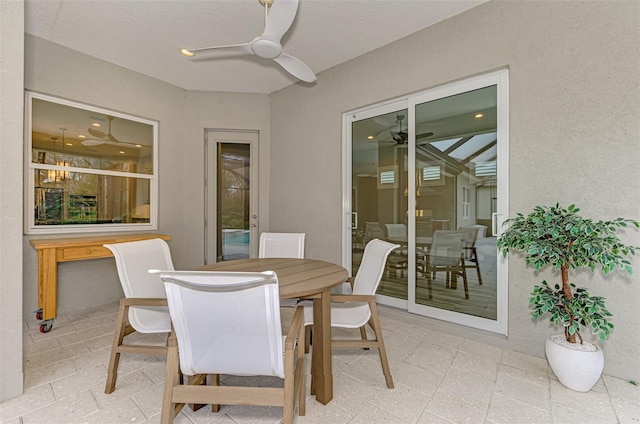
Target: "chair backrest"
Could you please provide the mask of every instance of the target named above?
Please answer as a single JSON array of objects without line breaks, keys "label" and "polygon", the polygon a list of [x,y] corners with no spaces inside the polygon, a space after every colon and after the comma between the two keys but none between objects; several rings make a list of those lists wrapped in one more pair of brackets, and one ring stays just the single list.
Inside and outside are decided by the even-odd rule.
[{"label": "chair backrest", "polygon": [[[165,269],[170,270],[174,269],[169,248],[164,240],[159,238],[153,239],[103,245],[112,252],[115,259],[119,278],[125,297],[130,298],[165,298],[166,294],[161,280],[157,276],[148,273],[148,269]],[[146,333],[169,332],[171,328],[170,319],[167,307],[130,307],[129,312],[129,322],[136,331]]]},{"label": "chair backrest", "polygon": [[450,230],[438,230],[433,233],[432,242],[429,252],[429,263],[434,266],[456,266],[461,263],[463,247],[462,249],[464,233],[462,232]]},{"label": "chair backrest", "polygon": [[408,233],[407,232],[407,226],[404,224],[385,224],[387,231],[387,236],[390,237],[406,237]]},{"label": "chair backrest", "polygon": [[380,227],[378,222],[366,222],[365,227],[364,242],[365,244],[372,240],[376,238],[385,238],[384,230]]},{"label": "chair backrest", "polygon": [[304,258],[305,233],[271,233],[263,232],[260,237],[259,250],[259,258],[276,258],[280,257],[289,258]]},{"label": "chair backrest", "polygon": [[391,251],[401,246],[377,239],[372,239],[365,247],[361,263],[355,277],[354,283],[353,294],[375,294],[383,274],[387,258]]},{"label": "chair backrest", "polygon": [[157,271],[164,282],[168,304],[178,344],[181,371],[186,375],[203,374],[259,375],[284,377],[283,343],[280,316],[278,280],[274,271],[258,272],[233,272]]},{"label": "chair backrest", "polygon": [[463,233],[463,248],[465,256],[465,259],[467,259],[475,261],[475,245],[478,234],[478,227],[461,227],[457,230]]},{"label": "chair backrest", "polygon": [[478,228],[476,227],[459,227],[458,231],[463,233],[463,242],[465,243],[465,247],[473,247],[475,244],[477,238],[478,232]]}]

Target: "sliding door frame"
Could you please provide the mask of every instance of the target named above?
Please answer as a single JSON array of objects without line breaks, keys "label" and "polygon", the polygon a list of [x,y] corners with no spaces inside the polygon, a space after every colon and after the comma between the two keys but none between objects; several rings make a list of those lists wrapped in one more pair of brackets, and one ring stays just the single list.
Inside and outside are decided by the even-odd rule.
[{"label": "sliding door frame", "polygon": [[[508,216],[509,173],[509,75],[508,68],[454,82],[371,106],[354,110],[343,114],[343,159],[342,168],[343,182],[342,263],[349,271],[352,266],[352,141],[352,124],[363,119],[405,108],[408,110],[408,144],[409,148],[408,169],[409,175],[415,175],[415,153],[416,145],[415,120],[415,107],[422,103],[494,85],[497,87],[497,182],[497,208],[492,217],[493,236],[499,236],[503,220]],[[403,309],[409,312],[504,335],[508,333],[508,286],[507,282],[508,266],[507,260],[501,255],[497,255],[497,303],[496,307],[497,319],[493,320],[417,304],[415,300],[416,263],[415,230],[415,217],[416,199],[409,195],[408,204],[408,300],[376,296],[385,304]],[[408,177],[408,193],[415,193],[416,187],[415,179]]]}]

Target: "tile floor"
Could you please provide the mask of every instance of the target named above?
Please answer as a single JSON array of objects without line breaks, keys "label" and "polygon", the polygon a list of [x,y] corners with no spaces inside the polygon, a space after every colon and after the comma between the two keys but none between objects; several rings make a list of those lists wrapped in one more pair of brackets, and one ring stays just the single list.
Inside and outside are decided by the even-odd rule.
[{"label": "tile floor", "polygon": [[[620,379],[604,376],[589,393],[580,393],[569,390],[557,382],[544,359],[506,350],[433,330],[427,323],[408,314],[381,307],[381,316],[395,387],[392,391],[385,386],[376,351],[352,350],[334,351],[334,400],[324,407],[308,396],[306,417],[296,417],[296,423],[420,423],[640,423],[640,388]],[[9,424],[54,423],[159,423],[164,374],[164,357],[125,356],[121,361],[116,391],[109,396],[103,393],[117,304],[110,304],[95,309],[59,316],[50,334],[39,333],[36,319],[26,321],[24,344],[25,395],[0,403],[0,422]],[[176,418],[175,423],[278,423],[281,419],[281,408],[223,406],[219,413],[213,415],[207,407],[195,413],[186,408]],[[150,343],[163,343],[157,336],[143,336]],[[279,384],[266,379],[265,384]]]}]

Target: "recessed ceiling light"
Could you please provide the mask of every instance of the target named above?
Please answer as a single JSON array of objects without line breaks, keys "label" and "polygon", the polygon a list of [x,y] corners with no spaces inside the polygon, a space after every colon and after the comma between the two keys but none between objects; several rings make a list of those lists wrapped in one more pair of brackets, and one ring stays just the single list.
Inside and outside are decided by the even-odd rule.
[{"label": "recessed ceiling light", "polygon": [[92,126],[97,127],[101,127],[101,125],[99,123],[95,122],[91,124]]},{"label": "recessed ceiling light", "polygon": [[79,135],[78,134],[78,138],[82,138],[82,139],[86,138],[85,135],[81,135],[83,134]]},{"label": "recessed ceiling light", "polygon": [[119,151],[120,154],[125,154],[125,152],[123,151]]},{"label": "recessed ceiling light", "polygon": [[370,140],[374,139],[374,136],[370,135],[366,137],[368,138],[366,139]]},{"label": "recessed ceiling light", "polygon": [[64,144],[67,146],[73,146],[73,143],[68,142]]},{"label": "recessed ceiling light", "polygon": [[483,118],[484,115],[481,113],[476,113],[474,116],[475,119],[478,119]]},{"label": "recessed ceiling light", "polygon": [[136,144],[135,147],[140,148],[143,146],[139,144]]}]

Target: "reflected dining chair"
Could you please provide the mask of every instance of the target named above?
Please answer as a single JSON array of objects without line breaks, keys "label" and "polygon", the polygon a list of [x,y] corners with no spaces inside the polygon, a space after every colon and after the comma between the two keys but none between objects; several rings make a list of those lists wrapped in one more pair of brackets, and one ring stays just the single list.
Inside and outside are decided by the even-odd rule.
[{"label": "reflected dining chair", "polygon": [[[392,253],[387,260],[386,267],[388,271],[387,276],[392,279],[392,271],[395,271],[396,278],[399,270],[400,272],[400,277],[404,279],[404,274],[408,267],[408,252],[406,247]],[[407,226],[404,224],[390,224],[385,224],[386,232],[386,239],[403,238],[406,240],[407,234]]]},{"label": "reflected dining chair", "polygon": [[445,272],[446,278],[446,282],[445,287],[454,289],[457,288],[457,279],[460,275],[463,279],[465,299],[469,299],[468,285],[466,271],[463,247],[463,241],[464,233],[452,230],[436,230],[433,234],[431,245],[424,269],[424,272],[427,278],[428,290],[428,298],[433,300],[432,291],[432,281],[438,272]]},{"label": "reflected dining chair", "polygon": [[465,262],[465,268],[475,268],[477,273],[478,281],[479,285],[482,285],[482,280],[476,246],[475,246],[478,234],[478,228],[474,227],[460,227],[459,231],[463,233],[463,246]]},{"label": "reflected dining chair", "polygon": [[[305,415],[305,383],[303,307],[297,307],[286,337],[282,338],[277,275],[273,272],[155,271],[164,282],[169,310],[174,330],[169,339],[161,422],[165,424],[172,422],[185,403],[212,404],[212,412],[219,412],[221,405],[238,405],[283,406],[283,423],[289,424],[293,422],[296,398],[299,404],[299,415]],[[233,386],[221,384],[220,374],[239,376],[272,376],[284,379],[284,387]],[[182,374],[189,376],[188,384],[180,384]],[[206,385],[207,374],[211,381]]]},{"label": "reflected dining chair", "polygon": [[115,389],[120,358],[121,353],[133,354],[166,355],[167,350],[166,346],[134,344],[124,344],[124,338],[134,332],[143,333],[170,333],[171,325],[164,287],[158,276],[149,274],[148,269],[174,269],[169,248],[164,240],[158,238],[154,239],[103,245],[111,251],[115,259],[118,275],[125,297],[120,300],[115,332],[109,362],[105,393],[112,393]]},{"label": "reflected dining chair", "polygon": [[286,258],[304,258],[305,233],[273,233],[263,232],[260,237],[259,248],[259,258],[277,258],[281,257]]},{"label": "reflected dining chair", "polygon": [[[349,278],[352,288],[352,294],[331,295],[331,327],[360,329],[361,340],[345,339],[331,339],[332,348],[378,348],[382,368],[388,389],[394,387],[382,334],[376,303],[375,294],[385,269],[385,264],[391,251],[401,246],[377,239],[373,239],[365,247],[361,264],[354,278]],[[308,333],[313,325],[313,303],[304,301],[304,323]],[[366,324],[374,330],[375,340],[367,340]],[[307,334],[306,339],[311,340]]]}]

